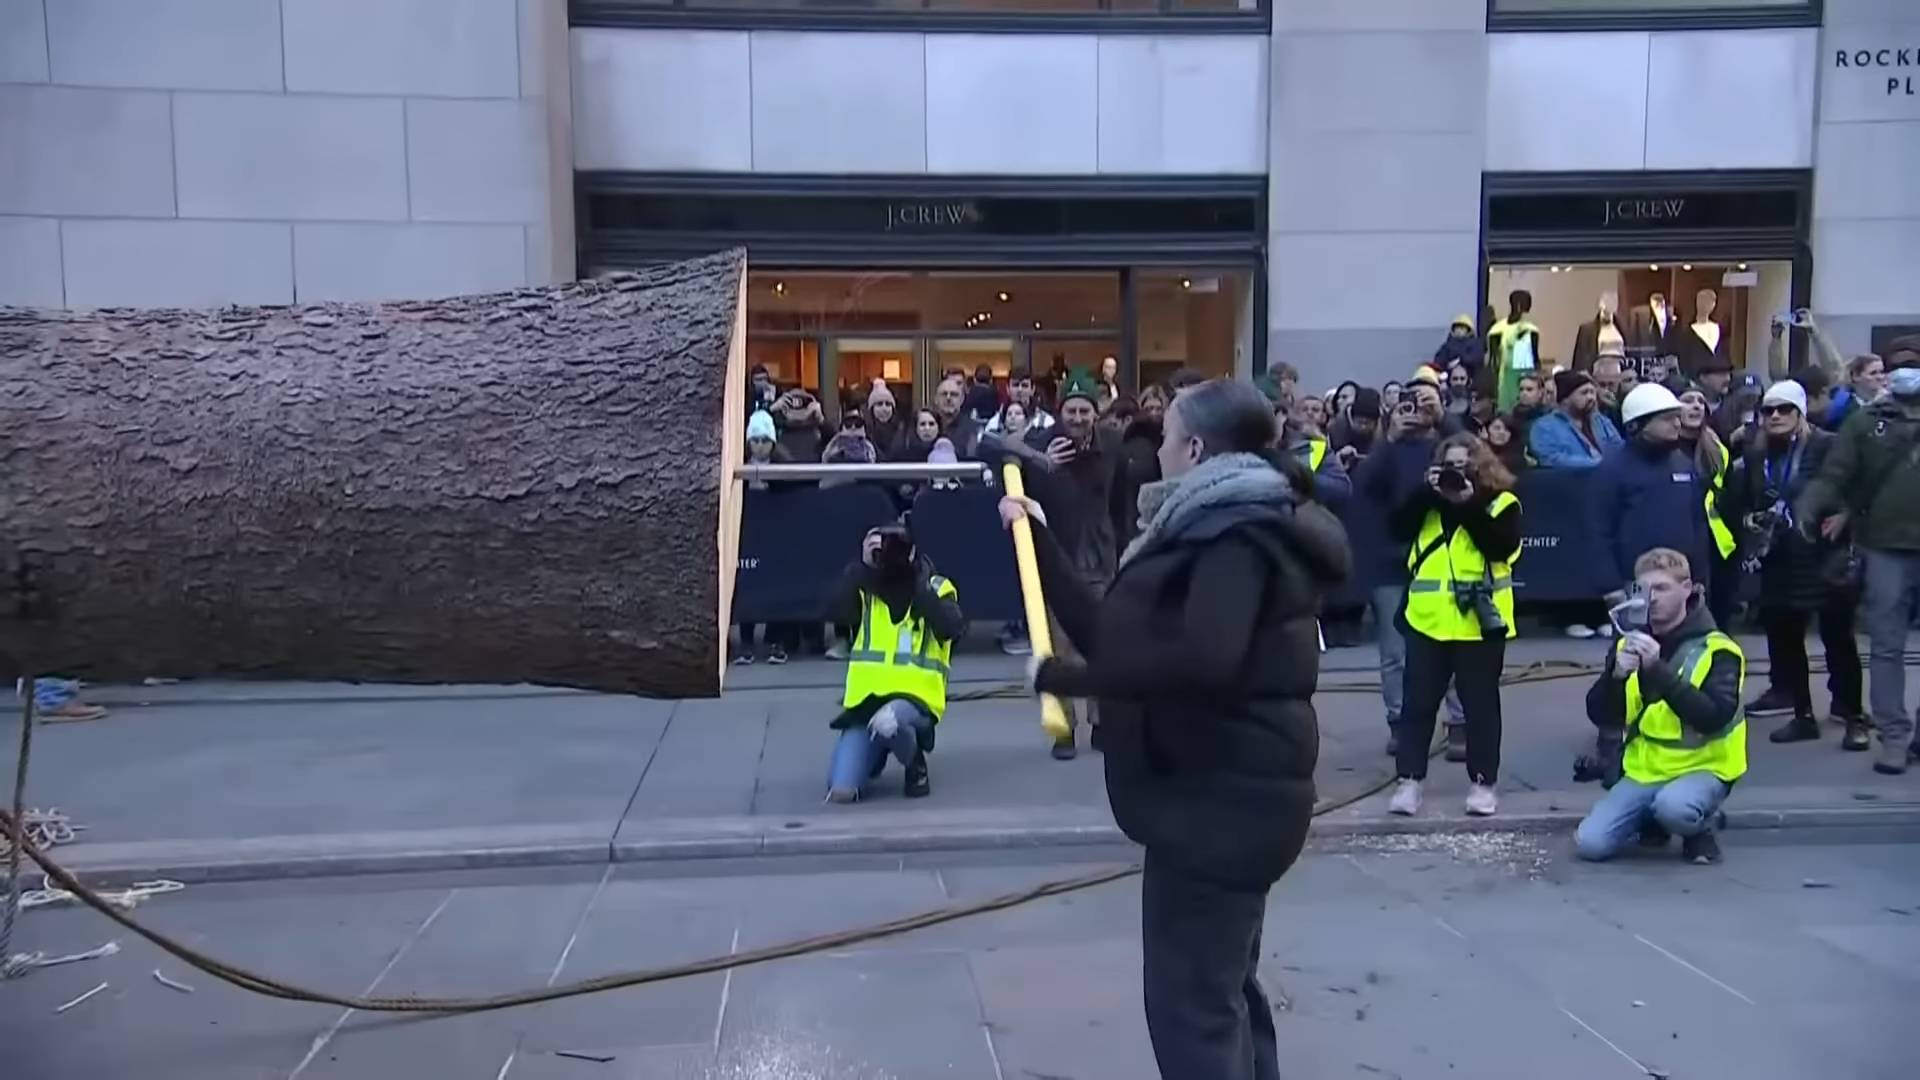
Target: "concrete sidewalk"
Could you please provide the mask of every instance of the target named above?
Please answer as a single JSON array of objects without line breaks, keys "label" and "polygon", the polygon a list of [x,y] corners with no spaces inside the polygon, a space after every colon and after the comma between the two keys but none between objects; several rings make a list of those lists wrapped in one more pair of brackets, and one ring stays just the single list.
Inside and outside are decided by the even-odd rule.
[{"label": "concrete sidewalk", "polygon": [[[955,703],[941,727],[930,800],[901,800],[898,769],[889,769],[869,801],[847,808],[821,804],[841,667],[800,661],[780,668],[736,668],[728,695],[713,701],[659,701],[526,687],[428,687],[194,682],[162,687],[101,687],[90,696],[114,709],[105,721],[39,729],[27,803],[62,808],[87,830],[58,856],[73,869],[112,878],[158,875],[197,880],[492,866],[920,852],[1123,844],[1107,810],[1098,754],[1064,764],[1050,760],[1033,703],[1016,697]],[[1751,772],[1728,805],[1738,827],[1920,829],[1920,770],[1898,779],[1871,774],[1867,755],[1841,753],[1836,730],[1820,743],[1773,747],[1761,720],[1753,725]],[[1592,740],[1582,703],[1589,676],[1510,687],[1506,694],[1502,816],[1472,828],[1567,829],[1599,794],[1598,786],[1571,783],[1571,759]],[[1391,771],[1370,649],[1329,652],[1322,666],[1320,792],[1329,801],[1357,796],[1385,782]],[[1387,819],[1381,794],[1327,814],[1317,826],[1327,836],[1458,827],[1466,783],[1462,766],[1435,762],[1423,819]],[[1019,677],[1024,661],[980,655],[957,664],[955,692],[989,691]],[[1547,640],[1516,642],[1512,663],[1596,661],[1601,644]],[[18,728],[0,725],[9,753]]]}]

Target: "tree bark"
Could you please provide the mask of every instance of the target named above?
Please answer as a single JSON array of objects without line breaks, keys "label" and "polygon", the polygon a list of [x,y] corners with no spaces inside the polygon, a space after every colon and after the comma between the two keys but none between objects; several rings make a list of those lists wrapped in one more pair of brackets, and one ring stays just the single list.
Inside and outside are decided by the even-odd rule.
[{"label": "tree bark", "polygon": [[715,695],[720,684],[738,528],[737,466],[743,441],[744,253],[734,251],[603,280],[442,300],[265,308],[0,312],[0,663],[16,672],[126,679],[150,675],[548,684],[664,696]]}]

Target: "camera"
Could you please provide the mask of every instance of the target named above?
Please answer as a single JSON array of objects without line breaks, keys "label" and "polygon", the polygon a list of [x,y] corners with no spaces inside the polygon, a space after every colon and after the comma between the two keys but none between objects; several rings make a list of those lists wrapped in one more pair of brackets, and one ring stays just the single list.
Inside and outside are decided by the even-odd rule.
[{"label": "camera", "polygon": [[912,572],[914,557],[914,544],[909,527],[902,522],[882,526],[874,530],[881,541],[875,557],[875,569],[888,576],[903,576]]},{"label": "camera", "polygon": [[1454,598],[1460,612],[1473,614],[1484,637],[1495,637],[1504,635],[1509,628],[1495,604],[1491,585],[1485,582],[1454,582],[1453,587]]},{"label": "camera", "polygon": [[1466,473],[1460,468],[1450,465],[1441,467],[1436,482],[1438,489],[1443,492],[1457,494],[1468,490],[1469,482]]}]

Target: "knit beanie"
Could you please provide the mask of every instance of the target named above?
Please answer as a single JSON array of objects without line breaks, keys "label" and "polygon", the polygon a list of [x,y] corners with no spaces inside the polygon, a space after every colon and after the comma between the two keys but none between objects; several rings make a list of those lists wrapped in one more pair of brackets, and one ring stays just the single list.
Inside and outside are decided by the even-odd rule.
[{"label": "knit beanie", "polygon": [[764,410],[757,410],[749,418],[746,429],[746,435],[749,440],[757,438],[771,440],[776,438],[775,423],[770,414]]},{"label": "knit beanie", "polygon": [[1069,374],[1060,391],[1059,403],[1063,406],[1068,401],[1076,397],[1084,399],[1098,407],[1100,390],[1098,384],[1084,368],[1076,368]]},{"label": "knit beanie", "polygon": [[873,387],[867,398],[867,407],[869,411],[875,403],[883,401],[889,404],[896,404],[895,399],[890,390],[883,384],[878,384]]},{"label": "knit beanie", "polygon": [[1556,372],[1553,377],[1556,394],[1559,400],[1564,401],[1582,388],[1593,383],[1593,379],[1587,373],[1568,370]]}]

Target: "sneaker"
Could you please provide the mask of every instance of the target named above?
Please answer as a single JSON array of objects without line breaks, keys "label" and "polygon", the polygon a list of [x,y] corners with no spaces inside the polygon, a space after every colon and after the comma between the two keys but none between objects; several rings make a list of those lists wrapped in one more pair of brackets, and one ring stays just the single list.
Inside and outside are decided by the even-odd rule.
[{"label": "sneaker", "polygon": [[1596,636],[1605,639],[1612,639],[1617,635],[1614,626],[1609,622],[1600,624],[1595,627]]},{"label": "sneaker", "polygon": [[1595,629],[1587,625],[1575,623],[1567,626],[1564,632],[1570,638],[1584,640],[1593,638],[1596,633]]},{"label": "sneaker", "polygon": [[1694,835],[1683,838],[1682,845],[1682,857],[1696,865],[1711,865],[1721,861],[1722,855],[1714,830],[1703,829]]},{"label": "sneaker", "polygon": [[1022,657],[1032,655],[1032,647],[1030,641],[1024,636],[1002,634],[999,640],[999,645],[1004,655]]},{"label": "sneaker", "polygon": [[930,779],[926,753],[923,751],[916,756],[914,761],[905,771],[903,793],[906,798],[923,798],[930,795]]},{"label": "sneaker", "polygon": [[1906,773],[1909,763],[1909,750],[1907,746],[1890,742],[1882,733],[1877,744],[1872,768],[1875,772],[1887,775],[1900,775]]},{"label": "sneaker", "polygon": [[1444,755],[1447,762],[1461,763],[1467,761],[1467,749],[1464,725],[1450,725],[1446,726]]},{"label": "sneaker", "polygon": [[77,700],[70,700],[52,709],[38,710],[35,715],[43,723],[81,722],[97,720],[106,716],[108,711],[105,707],[81,702]]},{"label": "sneaker", "polygon": [[733,661],[734,666],[752,666],[755,662],[755,657],[752,652],[746,651],[736,655]]},{"label": "sneaker", "polygon": [[830,789],[826,797],[829,803],[842,805],[854,803],[859,799],[858,789],[850,788],[835,787]]},{"label": "sneaker", "polygon": [[1422,805],[1422,786],[1420,781],[1406,778],[1398,780],[1388,806],[1388,814],[1410,817],[1417,815]]},{"label": "sneaker", "polygon": [[1745,711],[1749,717],[1789,714],[1794,711],[1794,703],[1790,695],[1777,689],[1771,688],[1747,705]]},{"label": "sneaker", "polygon": [[1812,716],[1803,714],[1795,716],[1785,724],[1772,731],[1769,735],[1769,742],[1780,744],[1817,740],[1820,736],[1818,723]]},{"label": "sneaker", "polygon": [[1836,717],[1845,724],[1845,732],[1841,744],[1842,749],[1856,752],[1870,749],[1869,723],[1863,715],[1843,715]]},{"label": "sneaker", "polygon": [[1054,760],[1061,761],[1074,760],[1077,756],[1077,749],[1073,734],[1056,740],[1053,744],[1051,750],[1051,755]]},{"label": "sneaker", "polygon": [[768,663],[772,665],[782,665],[786,664],[788,660],[788,656],[783,646],[778,645],[774,645],[769,648]]},{"label": "sneaker", "polygon": [[845,661],[849,658],[850,647],[845,641],[833,640],[824,651],[827,659],[837,661]]},{"label": "sneaker", "polygon": [[1465,809],[1468,816],[1485,817],[1494,815],[1497,811],[1498,801],[1495,789],[1490,785],[1475,783],[1470,785],[1470,789],[1465,802]]}]

